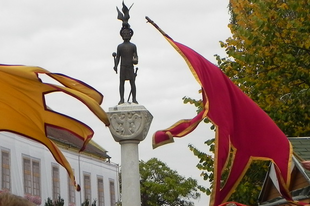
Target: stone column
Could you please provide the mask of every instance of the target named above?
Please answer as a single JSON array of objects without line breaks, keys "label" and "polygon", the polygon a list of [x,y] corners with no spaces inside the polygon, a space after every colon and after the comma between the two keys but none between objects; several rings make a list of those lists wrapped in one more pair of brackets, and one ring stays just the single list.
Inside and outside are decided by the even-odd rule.
[{"label": "stone column", "polygon": [[111,123],[109,127],[111,133],[115,141],[120,143],[121,147],[121,179],[122,193],[121,197],[122,201],[122,206],[141,206],[140,184],[139,161],[139,157],[138,144],[145,139],[147,134],[153,117],[147,109],[144,106],[136,104],[125,103],[123,104],[109,108],[108,116]]}]

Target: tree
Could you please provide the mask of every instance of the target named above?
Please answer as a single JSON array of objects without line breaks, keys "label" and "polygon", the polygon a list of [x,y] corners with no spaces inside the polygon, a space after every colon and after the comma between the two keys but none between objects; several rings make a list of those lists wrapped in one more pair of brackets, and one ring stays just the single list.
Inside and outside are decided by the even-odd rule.
[{"label": "tree", "polygon": [[[229,25],[233,36],[229,38],[225,42],[221,42],[221,46],[226,49],[227,57],[223,58],[217,55],[218,64],[225,73],[272,118],[284,133],[288,136],[310,136],[310,92],[309,88],[310,84],[310,41],[309,37],[310,29],[310,0],[304,0],[299,1],[291,0],[231,0],[229,5],[231,17],[231,21]],[[232,200],[251,205],[255,204],[269,163],[259,161],[252,164],[236,191],[231,197]],[[198,150],[191,144],[190,148],[199,159],[197,166],[202,172],[203,178],[210,181],[212,184],[213,178],[213,157]],[[200,101],[185,97],[183,102],[194,104],[199,110],[201,106],[199,105]],[[210,140],[204,143],[210,146],[210,150],[212,153],[214,143]],[[207,194],[211,193],[209,188],[199,188]],[[222,178],[224,179],[228,171],[225,171]]]},{"label": "tree", "polygon": [[51,198],[48,197],[47,201],[45,202],[45,206],[63,206],[64,204],[64,199],[59,196],[57,197],[59,198],[53,201]]},{"label": "tree", "polygon": [[178,172],[171,169],[164,163],[155,158],[153,158],[145,162],[141,160],[139,165],[141,178],[140,182],[141,188],[141,196],[142,206],[159,206],[157,205],[166,206],[192,206],[195,204],[189,200],[196,199],[200,197],[197,186],[197,181],[191,178],[186,178],[179,175]]},{"label": "tree", "polygon": [[269,116],[273,119],[285,134],[289,136],[310,136],[310,74],[309,70],[310,66],[310,41],[309,37],[310,29],[310,0],[304,0],[299,1],[291,0],[231,0],[230,5],[231,21],[229,26],[233,35],[220,45],[226,49],[228,57],[224,58],[217,57],[221,69],[249,96],[263,109],[267,112]]}]

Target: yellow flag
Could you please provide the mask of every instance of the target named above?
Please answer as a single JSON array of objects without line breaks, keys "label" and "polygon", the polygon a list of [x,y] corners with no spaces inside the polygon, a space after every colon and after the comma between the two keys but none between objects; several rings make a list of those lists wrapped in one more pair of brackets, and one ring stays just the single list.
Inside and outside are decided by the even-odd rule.
[{"label": "yellow flag", "polygon": [[[64,115],[60,114],[48,109],[47,105],[45,105],[44,95],[52,92],[61,91],[76,98],[82,102],[107,126],[109,126],[109,120],[104,110],[100,107],[103,97],[98,91],[81,81],[69,77],[62,74],[51,73],[43,68],[27,66],[0,65],[0,130],[13,132],[35,140],[45,145],[50,150],[56,161],[64,167],[79,191],[79,186],[76,184],[73,172],[70,165],[64,156],[58,148],[48,137],[47,127],[51,127],[69,132],[79,140],[83,141],[82,151],[88,142],[92,137],[94,133],[91,128],[79,121]],[[45,74],[59,82],[65,86],[61,86],[53,84],[43,83],[38,76],[38,74]]]}]

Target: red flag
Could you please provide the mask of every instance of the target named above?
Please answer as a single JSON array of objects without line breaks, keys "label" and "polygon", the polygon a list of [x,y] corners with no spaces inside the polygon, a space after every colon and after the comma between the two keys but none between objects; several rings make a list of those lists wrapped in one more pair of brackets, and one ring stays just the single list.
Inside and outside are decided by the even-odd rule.
[{"label": "red flag", "polygon": [[247,206],[242,204],[241,204],[237,202],[227,202],[223,203],[220,205],[218,206]]},{"label": "red flag", "polygon": [[[290,172],[292,153],[292,148],[290,143],[285,135],[262,109],[239,89],[222,71],[199,54],[187,47],[179,43],[174,41],[155,24],[147,18],[165,37],[169,42],[180,54],[184,58],[190,69],[202,88],[202,93],[204,101],[204,110],[191,120],[186,120],[182,121],[165,130],[156,132],[153,137],[153,148],[165,143],[173,141],[172,137],[180,137],[186,135],[194,129],[204,117],[208,117],[216,127],[215,148],[214,182],[210,205],[219,205],[227,201],[230,196],[241,180],[243,176],[253,160],[270,160],[275,164],[280,187],[280,191],[285,199],[292,200],[288,189],[290,181]],[[223,187],[220,187],[221,175],[226,166],[232,148],[234,152],[234,157],[229,175]]]}]

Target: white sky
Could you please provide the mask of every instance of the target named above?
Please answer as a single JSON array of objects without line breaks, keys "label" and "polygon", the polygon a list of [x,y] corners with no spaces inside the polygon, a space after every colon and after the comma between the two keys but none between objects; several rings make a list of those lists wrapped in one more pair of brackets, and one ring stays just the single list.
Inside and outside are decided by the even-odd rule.
[{"label": "white sky", "polygon": [[[196,130],[187,136],[180,139],[176,139],[175,143],[152,149],[152,136],[155,131],[168,128],[178,120],[192,118],[196,115],[195,106],[183,104],[182,97],[187,96],[198,99],[202,98],[198,92],[200,87],[192,75],[185,62],[181,57],[151,24],[146,23],[145,16],[149,17],[175,40],[190,47],[212,62],[216,64],[214,53],[225,57],[225,51],[219,46],[219,41],[224,41],[231,35],[227,26],[229,19],[227,4],[230,0],[193,0],[189,1],[171,0],[158,0],[154,1],[144,0],[128,0],[124,2],[128,7],[134,3],[130,13],[131,17],[129,22],[134,32],[131,42],[137,45],[139,60],[139,69],[136,81],[138,102],[147,108],[153,116],[153,121],[147,138],[139,144],[139,157],[145,161],[153,157],[157,158],[166,163],[171,168],[178,171],[180,175],[197,179],[200,184],[207,185],[199,175],[200,171],[196,167],[198,160],[189,150],[187,145],[192,144],[207,153],[208,149],[203,142],[214,137],[214,132],[210,131],[209,125],[201,123]],[[62,73],[85,82],[98,90],[105,96],[102,107],[106,111],[117,104],[119,100],[119,94],[118,90],[119,78],[113,70],[113,58],[111,54],[122,41],[119,32],[122,22],[117,19],[116,5],[121,9],[123,1],[107,0],[17,0],[1,0],[0,5],[0,64],[17,64],[42,67],[52,72]],[[120,164],[120,145],[114,141],[108,129],[90,112],[79,101],[73,101],[64,95],[54,95],[49,99],[49,105],[55,110],[77,118],[92,127],[95,133],[94,140],[107,150],[113,162]],[[202,198],[195,202],[197,206],[208,205],[208,198],[202,193]],[[130,87],[127,83],[124,88],[129,92]],[[127,101],[128,93],[124,97]]]}]

